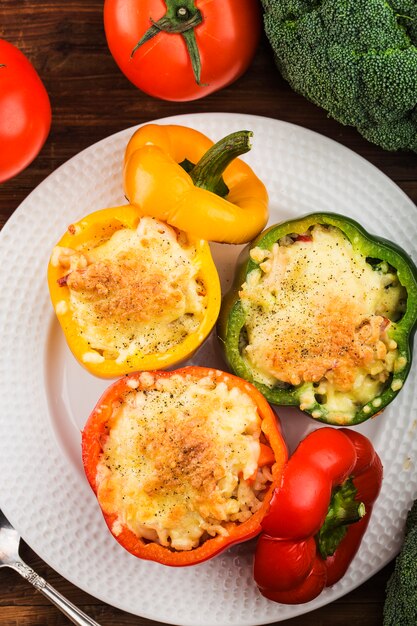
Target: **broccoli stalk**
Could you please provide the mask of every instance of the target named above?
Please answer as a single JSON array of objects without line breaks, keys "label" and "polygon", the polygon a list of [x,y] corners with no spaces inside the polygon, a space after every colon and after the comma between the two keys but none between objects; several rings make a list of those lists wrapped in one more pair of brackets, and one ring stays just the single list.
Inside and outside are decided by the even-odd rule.
[{"label": "broccoli stalk", "polygon": [[343,124],[353,126],[368,140],[388,150],[417,150],[417,0],[262,0],[265,11],[264,17],[265,31],[274,52],[277,67],[293,89],[327,111],[329,115]]},{"label": "broccoli stalk", "polygon": [[396,559],[394,570],[387,584],[386,597],[384,607],[383,626],[417,626],[417,499],[408,514],[406,524],[404,541],[400,552]]}]

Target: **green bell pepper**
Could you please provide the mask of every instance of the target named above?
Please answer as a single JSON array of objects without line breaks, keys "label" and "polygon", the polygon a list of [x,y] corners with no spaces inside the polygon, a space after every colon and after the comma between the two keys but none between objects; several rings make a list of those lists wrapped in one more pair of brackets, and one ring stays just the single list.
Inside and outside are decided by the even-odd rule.
[{"label": "green bell pepper", "polygon": [[224,298],[218,324],[218,334],[227,362],[234,373],[254,384],[272,404],[297,406],[318,421],[338,425],[354,425],[362,422],[382,411],[396,396],[403,386],[411,366],[413,336],[417,321],[417,268],[406,252],[393,242],[371,235],[353,219],[330,213],[315,213],[268,228],[242,251],[233,287]]}]

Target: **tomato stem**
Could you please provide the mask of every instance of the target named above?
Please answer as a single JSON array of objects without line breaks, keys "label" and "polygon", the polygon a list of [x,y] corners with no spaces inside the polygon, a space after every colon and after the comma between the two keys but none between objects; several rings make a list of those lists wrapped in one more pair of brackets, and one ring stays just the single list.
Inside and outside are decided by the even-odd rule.
[{"label": "tomato stem", "polygon": [[150,18],[151,25],[132,50],[130,57],[132,58],[137,50],[148,41],[161,32],[172,34],[178,34],[182,36],[186,44],[194,76],[197,84],[200,85],[201,67],[201,61],[194,30],[204,20],[200,10],[196,7],[194,0],[165,0],[167,10],[164,16],[156,21]]},{"label": "tomato stem", "polygon": [[189,11],[187,8],[187,7],[182,6],[178,8],[176,14],[179,20],[188,20],[190,16]]},{"label": "tomato stem", "polygon": [[201,70],[201,64],[199,52],[198,47],[196,42],[194,29],[185,31],[182,35],[187,47],[188,53],[192,64],[194,76],[197,84],[200,86]]}]

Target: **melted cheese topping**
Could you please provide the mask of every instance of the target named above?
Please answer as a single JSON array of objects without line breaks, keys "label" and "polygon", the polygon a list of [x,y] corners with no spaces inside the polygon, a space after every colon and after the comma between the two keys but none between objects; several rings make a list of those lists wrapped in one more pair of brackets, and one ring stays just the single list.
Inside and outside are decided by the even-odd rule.
[{"label": "melted cheese topping", "polygon": [[177,375],[156,380],[151,373],[141,374],[141,388],[133,389],[113,411],[108,437],[103,443],[103,451],[97,473],[97,497],[105,513],[118,515],[113,530],[115,534],[124,525],[137,535],[177,550],[188,550],[197,546],[205,537],[228,534],[224,524],[229,521],[245,521],[261,506],[259,489],[265,490],[265,482],[257,485],[247,480],[256,472],[260,449],[260,420],[256,405],[248,395],[235,388],[229,390],[224,382],[217,383],[210,375],[200,380]]},{"label": "melted cheese topping", "polygon": [[152,218],[143,217],[136,231],[127,228],[114,232],[110,238],[92,249],[80,251],[56,249],[54,253],[61,265],[70,267],[66,283],[70,291],[70,304],[74,319],[84,337],[95,352],[87,352],[84,356],[85,360],[110,358],[122,363],[135,353],[148,354],[167,351],[182,342],[184,338],[198,329],[205,311],[203,287],[198,279],[199,267],[196,261],[196,250],[185,241],[180,241],[172,228]]},{"label": "melted cheese topping", "polygon": [[258,381],[271,386],[280,383],[296,386],[314,382],[316,389],[307,384],[300,401],[302,410],[312,407],[318,399],[336,419],[339,413],[341,422],[356,413],[358,405],[366,404],[380,393],[394,368],[398,356],[396,343],[388,337],[389,320],[398,319],[405,293],[396,276],[388,267],[380,267],[377,271],[356,251],[338,228],[315,225],[306,237],[288,237],[275,244],[270,252],[257,248],[252,251],[252,258],[261,264],[248,277],[240,292],[240,297],[245,311],[248,342],[243,352]]}]

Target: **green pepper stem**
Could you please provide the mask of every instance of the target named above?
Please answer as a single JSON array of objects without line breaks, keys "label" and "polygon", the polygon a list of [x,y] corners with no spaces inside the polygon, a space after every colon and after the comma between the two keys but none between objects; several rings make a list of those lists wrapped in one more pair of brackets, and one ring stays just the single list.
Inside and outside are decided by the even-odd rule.
[{"label": "green pepper stem", "polygon": [[350,478],[334,490],[325,520],[316,538],[320,554],[324,558],[333,555],[342,540],[346,534],[348,525],[357,522],[365,515],[366,511],[364,503],[360,502],[355,499],[357,492],[352,479]]},{"label": "green pepper stem", "polygon": [[223,172],[230,163],[237,157],[247,152],[251,149],[251,145],[250,140],[253,135],[252,131],[241,130],[230,134],[213,145],[202,157],[189,173],[195,185],[196,186],[213,192],[223,196],[227,195],[228,191],[227,187],[222,179]]}]

